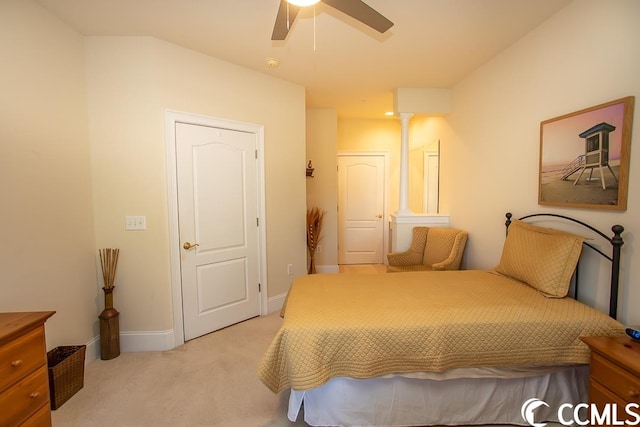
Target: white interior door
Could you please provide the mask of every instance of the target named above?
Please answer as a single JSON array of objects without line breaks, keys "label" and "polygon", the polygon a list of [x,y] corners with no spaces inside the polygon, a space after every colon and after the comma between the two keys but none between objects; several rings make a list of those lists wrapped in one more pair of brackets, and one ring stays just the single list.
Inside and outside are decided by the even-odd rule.
[{"label": "white interior door", "polygon": [[339,225],[338,234],[338,264],[373,264],[384,263],[384,245],[384,188],[385,166],[384,155],[347,155],[338,157],[338,183],[339,187],[338,220]]},{"label": "white interior door", "polygon": [[259,315],[260,311],[259,284],[259,257],[256,136],[252,133],[192,124],[176,123],[176,149],[179,235],[180,239],[180,260],[184,330],[185,341],[241,321]]}]

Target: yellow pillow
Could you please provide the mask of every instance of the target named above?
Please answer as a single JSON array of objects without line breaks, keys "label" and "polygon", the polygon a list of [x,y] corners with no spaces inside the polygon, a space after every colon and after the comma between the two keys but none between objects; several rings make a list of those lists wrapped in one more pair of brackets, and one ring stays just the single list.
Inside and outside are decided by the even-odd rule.
[{"label": "yellow pillow", "polygon": [[582,248],[583,238],[572,234],[552,229],[539,227],[517,220],[513,220],[508,229],[508,235],[505,241],[500,263],[495,270],[499,273],[523,282],[536,289],[546,296],[562,298],[567,295],[571,278],[577,264]]}]

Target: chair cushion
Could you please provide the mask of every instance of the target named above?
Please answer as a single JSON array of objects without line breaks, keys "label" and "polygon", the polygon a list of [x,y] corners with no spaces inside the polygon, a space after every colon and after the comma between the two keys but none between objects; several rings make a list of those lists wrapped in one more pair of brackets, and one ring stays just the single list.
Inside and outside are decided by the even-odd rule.
[{"label": "chair cushion", "polygon": [[552,229],[540,227],[517,220],[513,220],[509,227],[500,262],[495,271],[499,273],[525,283],[541,292],[544,296],[561,298],[567,295],[571,278],[582,249],[583,238],[572,234]]},{"label": "chair cushion", "polygon": [[423,264],[430,266],[436,263],[446,260],[450,255],[455,242],[456,236],[459,232],[457,230],[442,228],[430,228],[428,232],[423,259]]}]

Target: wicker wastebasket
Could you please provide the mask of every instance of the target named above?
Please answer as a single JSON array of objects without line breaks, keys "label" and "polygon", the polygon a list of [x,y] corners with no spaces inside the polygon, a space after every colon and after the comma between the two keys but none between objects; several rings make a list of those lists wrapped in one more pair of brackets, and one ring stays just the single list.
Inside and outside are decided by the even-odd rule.
[{"label": "wicker wastebasket", "polygon": [[57,409],[74,395],[78,391],[84,386],[84,366],[86,346],[81,344],[80,346],[65,346],[57,347],[47,353],[49,384],[51,409]]}]

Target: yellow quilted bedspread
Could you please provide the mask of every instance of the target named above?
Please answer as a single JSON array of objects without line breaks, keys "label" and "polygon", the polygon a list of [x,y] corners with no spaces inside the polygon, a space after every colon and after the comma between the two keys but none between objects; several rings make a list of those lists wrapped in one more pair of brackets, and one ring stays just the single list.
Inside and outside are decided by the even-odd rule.
[{"label": "yellow quilted bedspread", "polygon": [[527,285],[487,271],[437,271],[394,274],[331,275],[323,274],[305,276],[294,281],[287,298],[283,324],[258,365],[258,375],[267,387],[276,393],[290,387],[297,390],[307,390],[321,385],[333,377],[368,378],[387,374],[427,371],[438,372],[459,367],[578,364],[588,363],[590,354],[587,346],[579,340],[579,336],[624,335],[623,325],[604,314],[570,298],[552,299],[543,296]]}]

